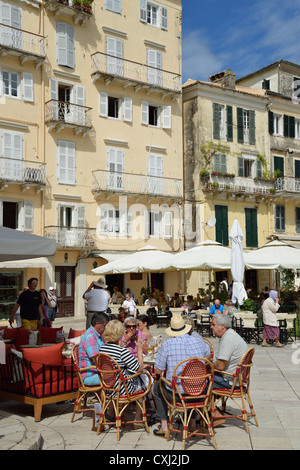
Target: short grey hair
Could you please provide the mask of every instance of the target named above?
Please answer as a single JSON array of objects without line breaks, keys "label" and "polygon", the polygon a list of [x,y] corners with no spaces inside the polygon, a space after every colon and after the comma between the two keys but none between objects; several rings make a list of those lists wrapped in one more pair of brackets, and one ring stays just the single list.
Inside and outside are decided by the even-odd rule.
[{"label": "short grey hair", "polygon": [[219,326],[224,325],[226,329],[227,329],[231,328],[232,324],[232,319],[228,315],[222,314],[215,314],[213,318],[217,319],[216,320],[216,322]]},{"label": "short grey hair", "polygon": [[127,326],[125,325],[129,322],[134,322],[137,327],[138,324],[137,319],[132,316],[130,316],[126,318],[124,322],[124,326]]}]

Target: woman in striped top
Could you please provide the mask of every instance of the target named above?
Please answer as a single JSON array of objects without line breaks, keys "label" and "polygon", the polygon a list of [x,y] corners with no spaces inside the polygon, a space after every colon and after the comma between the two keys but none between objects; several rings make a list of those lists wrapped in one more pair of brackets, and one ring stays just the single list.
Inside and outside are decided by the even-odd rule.
[{"label": "woman in striped top", "polygon": [[[99,350],[99,353],[107,354],[113,358],[119,365],[125,378],[143,369],[143,361],[142,350],[144,341],[139,337],[137,341],[137,358],[134,357],[128,349],[120,345],[119,342],[123,335],[124,331],[124,325],[117,320],[112,320],[106,325],[105,334],[106,343],[101,346]],[[131,394],[136,392],[142,388],[142,383],[137,377],[126,382],[128,392]],[[136,415],[137,420],[141,419],[141,410],[137,406]],[[126,393],[124,385],[121,384],[120,394],[125,395]],[[113,406],[108,410],[108,414],[111,415],[113,410]],[[117,378],[115,385],[117,388],[118,384],[118,380]],[[116,396],[116,392],[112,392],[112,396]]]}]

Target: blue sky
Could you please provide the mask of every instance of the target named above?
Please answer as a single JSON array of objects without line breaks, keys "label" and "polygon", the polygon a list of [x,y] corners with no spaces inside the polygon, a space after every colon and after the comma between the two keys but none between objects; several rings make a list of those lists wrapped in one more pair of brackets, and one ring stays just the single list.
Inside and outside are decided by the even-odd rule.
[{"label": "blue sky", "polygon": [[283,1],[265,0],[243,0],[239,2],[235,0],[182,0],[183,13],[182,32],[183,62],[183,83],[189,78],[208,81],[208,77],[217,72],[230,68],[236,73],[237,78],[257,70],[280,59],[288,60],[300,64],[300,0],[287,0]]}]

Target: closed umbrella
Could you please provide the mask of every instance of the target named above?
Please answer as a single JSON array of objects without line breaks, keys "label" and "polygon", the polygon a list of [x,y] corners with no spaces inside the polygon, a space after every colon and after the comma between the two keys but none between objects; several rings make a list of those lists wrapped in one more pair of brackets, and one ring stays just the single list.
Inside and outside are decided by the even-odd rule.
[{"label": "closed umbrella", "polygon": [[234,220],[229,236],[231,240],[231,270],[233,282],[232,293],[232,303],[238,302],[239,305],[242,305],[245,299],[247,299],[247,294],[243,283],[244,273],[244,269],[243,244],[243,240],[244,236],[239,223],[238,220]]}]

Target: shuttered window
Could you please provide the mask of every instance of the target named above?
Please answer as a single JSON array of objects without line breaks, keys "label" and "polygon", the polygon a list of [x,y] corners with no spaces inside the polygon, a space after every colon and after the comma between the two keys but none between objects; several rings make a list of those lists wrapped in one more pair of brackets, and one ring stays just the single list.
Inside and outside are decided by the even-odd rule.
[{"label": "shuttered window", "polygon": [[75,31],[73,26],[66,23],[60,22],[56,22],[56,52],[57,62],[59,65],[66,66],[71,68],[75,68]]},{"label": "shuttered window", "polygon": [[228,246],[229,242],[228,233],[228,207],[226,206],[216,205],[215,207],[216,229],[215,228],[216,241],[220,243],[225,246]]},{"label": "shuttered window", "polygon": [[284,115],[284,137],[296,138],[295,137],[295,117],[292,116]]},{"label": "shuttered window", "polygon": [[255,145],[256,141],[256,130],[255,111],[251,110],[246,110],[242,108],[237,108],[237,119],[238,143],[244,143],[252,145]]},{"label": "shuttered window", "polygon": [[57,144],[57,182],[61,184],[71,184],[76,185],[76,148],[74,142],[59,140]]},{"label": "shuttered window", "polygon": [[122,0],[105,0],[105,9],[113,12],[121,14],[122,12]]},{"label": "shuttered window", "polygon": [[276,205],[275,208],[275,231],[278,232],[285,232],[285,206],[280,205]]},{"label": "shuttered window", "polygon": [[276,171],[276,175],[279,177],[283,177],[284,175],[284,158],[282,157],[274,156],[274,174]]},{"label": "shuttered window", "polygon": [[245,212],[246,232],[246,246],[249,247],[257,247],[258,245],[258,237],[257,216],[257,210],[255,209],[249,208],[245,208]]}]

